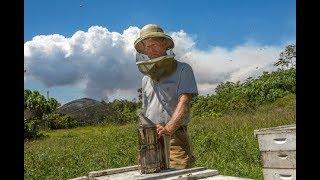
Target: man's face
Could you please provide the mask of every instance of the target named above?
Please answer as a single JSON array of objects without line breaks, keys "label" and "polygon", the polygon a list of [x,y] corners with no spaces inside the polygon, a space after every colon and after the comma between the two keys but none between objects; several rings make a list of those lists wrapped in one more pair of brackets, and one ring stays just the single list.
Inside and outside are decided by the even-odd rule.
[{"label": "man's face", "polygon": [[165,44],[163,40],[163,38],[151,37],[152,38],[148,38],[143,41],[144,47],[144,51],[146,55],[148,55],[149,58],[155,58],[166,55],[166,49]]}]

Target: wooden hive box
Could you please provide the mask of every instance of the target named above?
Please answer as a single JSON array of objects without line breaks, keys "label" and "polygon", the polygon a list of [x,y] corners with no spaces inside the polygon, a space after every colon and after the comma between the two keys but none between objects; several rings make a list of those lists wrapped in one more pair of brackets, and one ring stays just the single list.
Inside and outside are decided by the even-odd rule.
[{"label": "wooden hive box", "polygon": [[296,124],[291,124],[293,125],[288,125],[269,128],[260,129],[254,131],[254,135],[257,137],[260,151],[261,153],[261,158],[263,162],[263,175],[265,180],[292,180],[296,179]]}]

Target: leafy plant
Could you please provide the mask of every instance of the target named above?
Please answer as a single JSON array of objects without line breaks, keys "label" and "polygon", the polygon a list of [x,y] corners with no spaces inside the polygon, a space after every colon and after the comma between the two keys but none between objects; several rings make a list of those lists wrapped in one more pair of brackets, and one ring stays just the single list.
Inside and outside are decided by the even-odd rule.
[{"label": "leafy plant", "polygon": [[27,109],[32,112],[33,115],[38,118],[42,119],[42,117],[44,114],[48,114],[54,111],[59,105],[58,101],[56,99],[52,98],[47,99],[37,91],[32,91],[28,89],[24,90],[24,108]]},{"label": "leafy plant", "polygon": [[78,125],[76,120],[67,115],[54,114],[50,114],[46,116],[46,122],[47,122],[50,129],[63,129],[76,127]]},{"label": "leafy plant", "polygon": [[108,103],[108,107],[110,107],[111,111],[109,112],[112,112],[105,117],[105,122],[119,123],[121,124],[131,122],[136,122],[138,121],[138,117],[136,113],[136,112],[141,106],[141,101],[137,102],[125,100],[119,100],[117,99],[112,102],[110,102]]},{"label": "leafy plant", "polygon": [[28,89],[27,89],[25,90],[24,91],[24,110],[31,112],[32,116],[33,117],[24,120],[24,130],[25,136],[24,134],[25,139],[34,139],[39,137],[42,135],[38,132],[40,128],[45,126],[46,122],[45,121],[44,116],[54,111],[59,105],[59,103],[53,98],[46,99],[46,98],[37,91],[32,91]]},{"label": "leafy plant", "polygon": [[279,67],[280,69],[287,68],[296,68],[296,46],[295,44],[291,44],[287,46],[283,52],[282,51],[278,60],[274,65]]},{"label": "leafy plant", "polygon": [[39,119],[33,118],[31,119],[24,119],[24,139],[38,139],[42,137],[44,137],[44,135],[43,134],[39,132]]}]

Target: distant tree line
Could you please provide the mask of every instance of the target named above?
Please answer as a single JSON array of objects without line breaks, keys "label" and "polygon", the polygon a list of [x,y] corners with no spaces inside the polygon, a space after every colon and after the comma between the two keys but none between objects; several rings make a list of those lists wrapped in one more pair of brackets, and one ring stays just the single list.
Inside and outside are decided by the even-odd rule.
[{"label": "distant tree line", "polygon": [[273,65],[279,68],[272,72],[263,72],[263,74],[257,78],[248,77],[246,81],[242,83],[238,82],[222,82],[215,88],[215,94],[204,96],[197,96],[192,103],[192,116],[219,116],[226,112],[235,111],[244,111],[253,110],[263,104],[274,102],[277,99],[292,94],[296,94],[296,47],[294,43],[286,47],[284,51],[280,55],[278,61]]}]

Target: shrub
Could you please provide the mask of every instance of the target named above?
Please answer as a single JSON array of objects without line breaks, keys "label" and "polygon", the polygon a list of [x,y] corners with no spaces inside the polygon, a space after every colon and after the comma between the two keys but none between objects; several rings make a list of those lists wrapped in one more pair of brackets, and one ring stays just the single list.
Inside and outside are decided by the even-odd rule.
[{"label": "shrub", "polygon": [[295,104],[296,98],[296,94],[289,94],[281,98],[279,98],[275,101],[275,105],[279,106],[280,107],[284,107],[289,106],[289,107]]},{"label": "shrub", "polygon": [[32,119],[24,119],[24,139],[37,139],[43,137],[45,136],[43,134],[39,132],[39,121],[41,120],[34,118],[30,118]]},{"label": "shrub", "polygon": [[217,113],[225,113],[231,111],[239,111],[243,112],[253,110],[259,106],[267,103],[271,103],[275,101],[280,98],[284,97],[290,94],[295,94],[296,90],[296,72],[294,68],[284,70],[282,69],[269,73],[265,72],[264,74],[259,77],[255,79],[249,78],[245,82],[241,83],[237,82],[238,83],[228,82],[219,84],[216,89],[216,94],[209,95],[205,96],[199,96],[193,99],[192,104],[192,116],[203,116],[208,114]]},{"label": "shrub", "polygon": [[45,118],[48,125],[50,129],[63,129],[76,127],[78,124],[76,120],[71,117],[67,115],[54,114],[50,114]]},{"label": "shrub", "polygon": [[111,109],[110,114],[109,114],[104,118],[104,122],[108,122],[122,124],[132,122],[136,122],[138,121],[138,117],[136,113],[136,112],[141,106],[141,102],[136,102],[125,100],[117,100],[117,99],[112,102],[110,102],[107,104],[110,109]]},{"label": "shrub", "polygon": [[48,114],[54,111],[59,105],[58,101],[56,99],[52,98],[47,99],[37,91],[32,91],[27,89],[25,90],[24,91],[24,109],[27,109],[32,112],[32,114],[39,119],[41,119],[43,115]]},{"label": "shrub", "polygon": [[26,110],[32,113],[32,117],[24,120],[24,138],[27,139],[35,139],[43,136],[40,132],[39,134],[39,129],[45,127],[45,121],[44,116],[54,111],[59,105],[58,101],[53,98],[46,99],[46,98],[37,91],[32,91],[28,89],[24,90],[24,110]]}]

